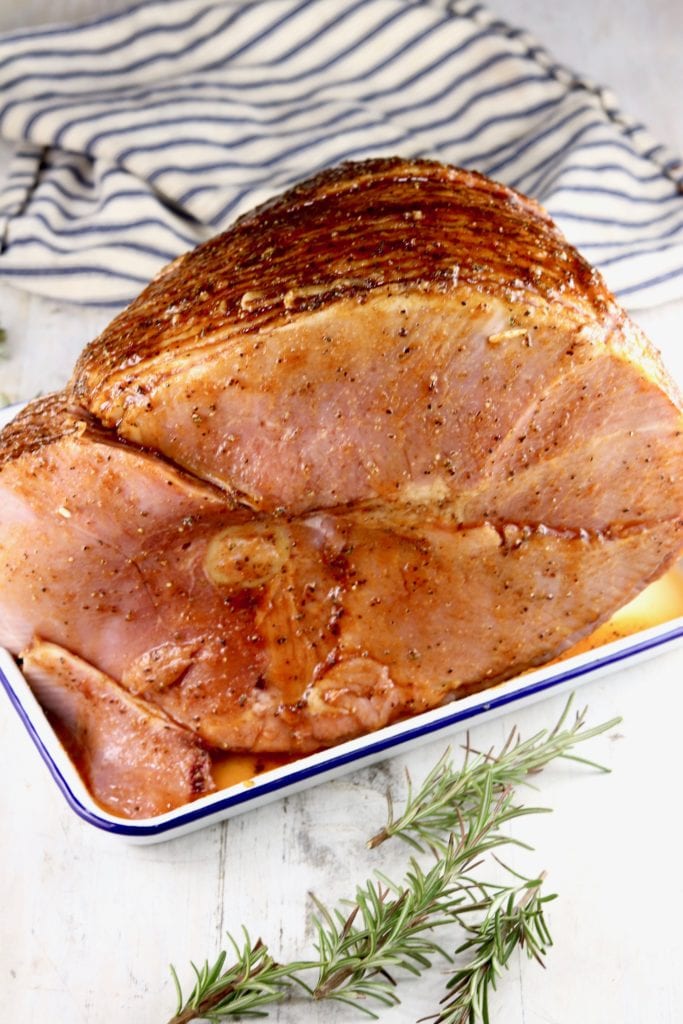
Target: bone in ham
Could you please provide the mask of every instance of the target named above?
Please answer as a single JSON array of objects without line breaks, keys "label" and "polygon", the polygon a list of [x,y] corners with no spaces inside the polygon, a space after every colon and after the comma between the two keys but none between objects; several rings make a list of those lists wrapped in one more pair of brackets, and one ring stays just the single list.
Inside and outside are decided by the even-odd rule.
[{"label": "bone in ham", "polygon": [[[39,650],[42,677],[73,690],[80,678],[92,697],[77,712],[98,722],[78,735],[94,737],[96,763],[108,764],[106,718],[91,680],[103,680],[182,732],[194,748],[295,754],[339,742],[549,660],[597,626],[675,561],[683,542],[683,420],[679,393],[643,335],[535,203],[476,174],[430,162],[393,159],[349,164],[318,175],[239,220],[232,229],[171,264],[83,353],[67,391],[31,404],[0,436],[0,642],[18,655],[32,643],[28,679]],[[146,815],[168,809],[168,786],[141,774]],[[190,797],[210,789],[209,774],[199,772]],[[54,702],[70,727],[74,701]],[[71,665],[68,683],[49,665]],[[183,761],[177,792],[186,792]],[[135,814],[132,798],[119,813]]]}]

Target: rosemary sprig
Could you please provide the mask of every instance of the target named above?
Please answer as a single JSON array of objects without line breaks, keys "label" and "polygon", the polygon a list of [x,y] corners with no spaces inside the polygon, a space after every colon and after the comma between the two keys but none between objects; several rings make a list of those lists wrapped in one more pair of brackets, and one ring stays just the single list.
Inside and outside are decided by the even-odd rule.
[{"label": "rosemary sprig", "polygon": [[[253,946],[245,930],[242,946],[230,936],[234,959],[226,968],[227,954],[223,951],[213,965],[193,966],[196,981],[188,999],[184,1000],[176,972],[171,968],[179,999],[176,1014],[168,1024],[187,1024],[192,1020],[224,1021],[237,1016],[263,1016],[265,1007],[291,994],[296,985],[317,1000],[332,999],[353,1005],[373,1018],[377,1016],[370,1004],[390,1006],[398,1004],[396,971],[419,975],[438,957],[451,958],[432,934],[447,925],[466,929],[467,937],[455,954],[470,956],[452,975],[440,1012],[433,1018],[438,1024],[489,1024],[488,994],[518,945],[540,962],[551,941],[543,911],[551,896],[539,895],[543,875],[533,880],[518,876],[516,885],[493,884],[472,876],[484,858],[505,844],[525,845],[502,830],[512,820],[544,808],[528,808],[514,802],[514,787],[558,757],[593,764],[568,752],[574,745],[614,727],[620,718],[586,730],[584,711],[565,729],[571,698],[555,727],[522,742],[514,729],[499,754],[480,754],[467,746],[464,766],[454,769],[447,750],[415,795],[410,787],[404,812],[396,818],[390,803],[388,824],[368,845],[375,846],[396,834],[424,852],[426,846],[437,858],[427,871],[413,858],[400,886],[381,874],[357,888],[355,898],[331,910],[315,899],[316,959],[279,965],[260,940]],[[300,976],[314,972],[315,978],[310,987]],[[474,913],[479,923],[470,924]]]},{"label": "rosemary sprig", "polygon": [[495,794],[491,778],[482,786],[480,803],[459,817],[448,845],[426,873],[413,858],[403,885],[397,886],[383,875],[359,888],[348,912],[337,909],[332,913],[317,902],[319,912],[314,921],[317,933],[316,949],[319,955],[318,978],[314,988],[315,999],[329,998],[349,1003],[375,1017],[363,1002],[370,998],[390,1006],[398,1002],[391,970],[398,969],[417,975],[430,966],[435,955],[447,956],[427,931],[453,924],[468,902],[476,906],[483,895],[485,906],[490,904],[490,890],[498,892],[500,887],[474,882],[469,873],[492,850],[506,844],[523,844],[500,829],[509,821],[540,809],[531,809],[513,804],[511,788]]},{"label": "rosemary sprig", "polygon": [[227,952],[222,950],[212,967],[206,960],[201,969],[191,963],[196,979],[192,991],[185,1001],[176,971],[171,965],[171,971],[177,994],[176,1014],[170,1019],[169,1024],[186,1024],[194,1020],[222,1021],[235,1016],[266,1016],[262,1007],[280,1001],[291,987],[298,964],[282,966],[275,963],[266,946],[259,940],[252,945],[248,932],[243,928],[244,938],[242,946],[228,933],[228,938],[237,959],[226,968]]},{"label": "rosemary sprig", "polygon": [[226,953],[222,953],[211,968],[207,963],[200,969],[193,965],[197,982],[185,1003],[176,974],[173,970],[178,996],[178,1009],[169,1024],[184,1024],[197,1018],[215,1021],[258,1012],[264,1006],[282,998],[293,981],[310,991],[299,975],[310,970],[318,974],[311,993],[316,1000],[329,999],[350,1004],[372,1017],[377,1017],[367,1001],[391,1006],[399,1003],[393,971],[404,971],[418,976],[431,965],[436,955],[451,959],[430,932],[458,922],[464,911],[488,907],[502,887],[475,881],[469,873],[493,848],[522,843],[500,830],[510,821],[535,810],[514,804],[512,789],[495,793],[491,779],[482,786],[481,802],[457,819],[457,829],[448,846],[427,871],[413,858],[401,886],[381,874],[358,888],[354,899],[331,911],[316,899],[315,923],[317,959],[277,966],[260,940],[252,948],[246,930],[243,949],[231,938],[237,961],[225,970]]},{"label": "rosemary sprig", "polygon": [[453,765],[449,748],[426,777],[417,792],[413,791],[412,780],[407,772],[408,792],[404,809],[400,815],[395,816],[391,795],[387,795],[388,809],[388,823],[368,841],[368,847],[375,848],[394,835],[399,837],[417,849],[434,848],[443,852],[448,842],[448,836],[457,825],[460,816],[474,807],[480,806],[483,787],[490,782],[495,793],[527,782],[529,776],[540,772],[552,761],[559,758],[584,764],[603,772],[609,769],[568,752],[576,745],[601,734],[619,724],[621,718],[615,718],[590,729],[585,728],[587,708],[577,713],[572,724],[564,729],[573,699],[572,694],[553,730],[542,730],[526,741],[522,741],[515,726],[500,751],[483,753],[475,751],[467,743],[464,763],[461,768]]},{"label": "rosemary sprig", "polygon": [[470,936],[456,951],[456,955],[470,954],[464,965],[454,972],[447,984],[448,991],[442,1002],[440,1012],[429,1019],[436,1024],[468,1024],[480,1020],[485,1024],[490,1024],[489,1007],[489,995],[503,969],[508,967],[513,952],[518,948],[524,948],[528,956],[544,966],[543,958],[552,941],[544,915],[544,905],[554,899],[554,895],[542,896],[540,891],[544,875],[534,880],[523,880],[522,885],[506,890],[501,890],[492,897],[484,918],[478,926],[468,929]]},{"label": "rosemary sprig", "polygon": [[407,873],[404,886],[398,887],[384,876],[368,882],[358,889],[350,911],[345,914],[339,907],[332,912],[316,899],[318,913],[314,919],[317,936],[315,947],[319,957],[317,964],[318,976],[313,993],[315,999],[332,999],[354,1005],[370,1016],[377,1016],[360,1001],[370,998],[386,1005],[395,1005],[400,1001],[395,990],[396,981],[390,972],[399,969],[418,976],[431,965],[434,956],[439,955],[450,961],[449,955],[426,931],[453,922],[453,913],[465,896],[449,889],[448,879],[452,868],[452,857],[439,859],[427,873],[413,860]]}]

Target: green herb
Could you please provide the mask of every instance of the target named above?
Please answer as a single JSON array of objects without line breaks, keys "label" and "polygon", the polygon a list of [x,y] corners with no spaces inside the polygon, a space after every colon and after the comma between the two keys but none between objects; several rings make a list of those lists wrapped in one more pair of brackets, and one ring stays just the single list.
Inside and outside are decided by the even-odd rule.
[{"label": "green herb", "polygon": [[491,900],[483,920],[473,928],[466,926],[470,934],[456,951],[456,955],[468,954],[466,961],[452,976],[447,984],[447,994],[442,1001],[441,1012],[428,1019],[437,1024],[469,1024],[480,1019],[485,1024],[490,1024],[489,1007],[489,995],[503,969],[508,967],[511,956],[517,948],[525,948],[527,955],[544,967],[543,958],[552,941],[544,915],[544,905],[557,897],[540,895],[543,876],[533,880],[524,880],[521,886],[497,893]]},{"label": "green herb", "polygon": [[413,858],[404,882],[398,887],[383,875],[359,888],[346,914],[339,909],[331,913],[318,903],[319,914],[314,921],[317,933],[318,977],[314,990],[315,999],[330,998],[350,1003],[371,1014],[361,1002],[370,998],[391,1005],[399,1002],[391,970],[399,969],[417,975],[430,966],[434,955],[447,956],[427,931],[453,924],[467,904],[486,907],[502,887],[486,885],[470,877],[470,869],[492,850],[518,841],[500,830],[510,821],[533,811],[513,804],[511,789],[495,795],[491,781],[483,787],[479,806],[473,806],[458,820],[454,834],[432,868],[425,872]]},{"label": "green herb", "polygon": [[[317,1000],[332,999],[349,1004],[375,1018],[374,1007],[398,1005],[397,974],[420,975],[438,957],[452,959],[432,933],[445,927],[464,930],[467,936],[454,955],[465,960],[452,974],[440,1011],[431,1018],[439,1024],[473,1024],[478,1020],[489,1023],[488,996],[516,948],[522,947],[540,963],[551,942],[543,907],[555,896],[541,896],[542,875],[531,880],[515,874],[515,884],[490,883],[472,874],[487,856],[507,844],[525,845],[503,830],[513,819],[545,809],[526,807],[514,801],[514,788],[558,757],[606,769],[569,753],[573,746],[615,726],[619,718],[586,730],[584,711],[565,729],[571,698],[556,726],[522,743],[514,729],[499,754],[473,752],[468,743],[464,765],[456,771],[447,751],[414,795],[410,784],[404,812],[395,818],[390,800],[388,825],[367,844],[373,847],[396,835],[423,852],[427,848],[436,858],[427,870],[413,857],[401,885],[379,873],[356,890],[355,898],[331,910],[315,898],[316,958],[279,965],[259,939],[253,946],[246,931],[241,945],[230,936],[234,959],[226,968],[227,954],[223,951],[213,965],[193,966],[196,981],[189,997],[184,1000],[176,972],[171,968],[178,995],[178,1008],[169,1024],[187,1024],[192,1020],[224,1021],[236,1016],[263,1016],[265,1007],[299,991]],[[312,976],[310,985],[301,975]]]},{"label": "green herb", "polygon": [[453,766],[449,748],[425,779],[417,792],[413,792],[412,781],[407,773],[408,793],[404,810],[395,817],[391,797],[388,793],[388,820],[384,828],[369,840],[368,845],[372,849],[393,836],[397,836],[421,851],[426,847],[443,850],[448,842],[448,836],[457,825],[461,815],[480,805],[484,788],[490,784],[495,793],[527,782],[529,777],[540,772],[552,761],[559,758],[584,764],[603,772],[609,769],[568,752],[575,746],[616,726],[622,719],[616,718],[590,729],[585,728],[587,708],[578,713],[569,728],[563,728],[568,718],[573,698],[571,696],[553,730],[543,730],[522,743],[515,727],[498,754],[491,752],[482,754],[472,750],[468,740],[464,765],[459,768]]},{"label": "green herb", "polygon": [[207,960],[201,968],[192,965],[196,980],[189,997],[185,1001],[175,968],[171,967],[178,999],[176,1012],[168,1024],[183,1024],[195,1020],[221,1021],[232,1016],[266,1016],[261,1011],[261,1007],[281,1000],[291,986],[292,973],[296,966],[283,967],[275,963],[264,944],[259,939],[253,946],[247,932],[244,928],[244,939],[241,948],[232,936],[228,935],[236,960],[225,968],[227,953],[223,950],[211,967]]}]

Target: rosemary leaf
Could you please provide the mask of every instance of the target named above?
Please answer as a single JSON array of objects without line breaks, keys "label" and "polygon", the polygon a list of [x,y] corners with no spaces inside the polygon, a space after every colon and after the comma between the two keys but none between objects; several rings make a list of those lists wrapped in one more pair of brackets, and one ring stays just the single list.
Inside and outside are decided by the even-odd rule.
[{"label": "rosemary leaf", "polygon": [[175,968],[170,967],[177,995],[176,1014],[170,1019],[169,1024],[187,1024],[191,1021],[202,1020],[216,1022],[239,1016],[264,1016],[263,1007],[281,1000],[291,986],[294,971],[300,966],[295,963],[284,967],[275,963],[265,945],[259,940],[252,945],[248,932],[243,928],[244,939],[241,947],[230,934],[228,938],[236,958],[226,969],[227,952],[222,951],[212,966],[207,960],[199,969],[193,962],[192,967],[196,978],[194,986],[187,999],[183,999],[182,991]]},{"label": "rosemary leaf", "polygon": [[507,968],[515,949],[522,948],[542,966],[545,954],[552,941],[544,915],[544,905],[557,897],[540,895],[543,873],[539,878],[525,881],[520,886],[502,889],[492,897],[489,908],[480,924],[472,928],[468,926],[469,936],[456,951],[456,955],[468,954],[464,965],[454,972],[447,984],[447,993],[442,1002],[440,1012],[427,1020],[432,1020],[436,1024],[469,1024],[480,1019],[485,1024],[489,1022],[489,996],[503,970]]},{"label": "rosemary leaf", "polygon": [[564,729],[573,699],[571,695],[554,729],[541,731],[524,742],[514,727],[498,754],[474,752],[467,741],[465,762],[459,769],[452,764],[450,747],[426,777],[416,793],[409,776],[406,803],[401,815],[395,815],[393,805],[389,803],[387,824],[367,842],[368,847],[374,848],[393,836],[397,836],[417,849],[434,848],[443,852],[451,832],[458,828],[459,818],[473,808],[481,807],[482,793],[489,784],[495,793],[527,782],[529,777],[540,772],[552,761],[559,758],[585,764],[605,773],[609,769],[570,753],[573,747],[615,727],[622,719],[615,718],[589,729],[585,727],[586,709],[576,714],[572,724]]},{"label": "rosemary leaf", "polygon": [[430,966],[435,956],[447,956],[431,935],[425,933],[459,921],[468,904],[478,906],[490,907],[492,896],[501,888],[472,880],[470,871],[486,854],[499,847],[518,842],[501,830],[509,821],[533,811],[512,803],[512,789],[496,792],[490,778],[483,780],[478,802],[459,817],[448,844],[440,850],[434,865],[426,872],[413,857],[402,886],[394,884],[382,874],[357,890],[355,899],[344,914],[339,908],[332,913],[320,904],[314,922],[317,934],[316,949],[319,959],[318,977],[314,989],[314,998],[343,999],[368,1013],[365,1003],[369,998],[390,1005],[398,1003],[393,972],[397,970],[417,975]]}]

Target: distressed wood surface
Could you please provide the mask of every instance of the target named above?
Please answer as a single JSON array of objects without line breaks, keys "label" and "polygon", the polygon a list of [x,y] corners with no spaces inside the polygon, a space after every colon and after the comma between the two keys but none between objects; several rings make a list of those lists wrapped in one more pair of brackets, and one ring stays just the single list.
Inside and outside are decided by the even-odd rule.
[{"label": "distressed wood surface", "polygon": [[[348,895],[377,866],[399,878],[408,854],[397,843],[371,855],[363,842],[383,821],[385,788],[402,793],[405,766],[419,779],[444,749],[442,741],[171,843],[143,848],[126,846],[81,823],[65,805],[8,702],[0,694],[0,759],[6,780],[0,791],[0,880],[0,1021],[9,1023],[108,1024],[119,1021],[164,1024],[175,1002],[167,967],[171,960],[188,982],[188,960],[216,955],[227,928],[236,931],[243,922],[282,958],[311,951],[310,890],[327,899]],[[494,999],[491,1020],[503,1024],[680,1024],[683,1004],[683,939],[679,923],[683,900],[678,833],[679,722],[683,716],[682,655],[679,651],[583,686],[577,697],[589,704],[593,722],[622,713],[625,724],[594,743],[589,753],[614,769],[606,778],[564,764],[541,776],[535,802],[556,808],[553,814],[525,820],[523,834],[537,849],[518,856],[517,863],[530,872],[546,868],[549,888],[561,895],[549,912],[555,943],[546,972],[518,957]],[[81,347],[106,323],[108,314],[40,300],[0,283],[0,323],[9,330],[6,357],[0,363],[0,400],[22,400],[62,385]],[[584,1],[547,12],[534,32],[566,59],[574,59],[571,39],[589,40],[583,67],[600,79],[641,30],[668,55],[678,5],[661,4],[669,13],[654,19],[646,6]],[[0,4],[0,28],[126,6],[115,0],[33,0],[23,5]],[[527,736],[556,718],[564,701],[553,699],[473,730],[472,743],[482,748],[501,743],[514,720]],[[404,984],[402,1008],[381,1015],[388,1024],[415,1020],[434,1011],[446,977],[439,966],[421,981]],[[683,303],[638,316],[683,382],[683,352],[679,342]],[[272,1019],[282,1024],[344,1024],[360,1018],[346,1007],[293,1004],[274,1011]],[[680,125],[680,85],[648,93],[659,102],[653,123]],[[500,12],[523,24],[541,5],[504,0]],[[633,76],[633,101],[625,94],[624,105],[642,117],[643,90]],[[571,36],[571,19],[581,20],[581,32]]]}]

